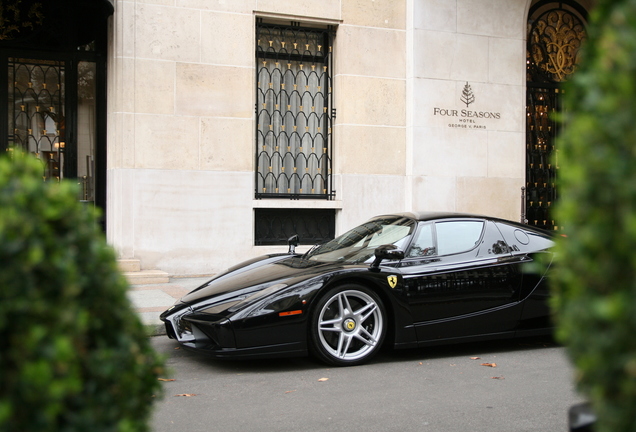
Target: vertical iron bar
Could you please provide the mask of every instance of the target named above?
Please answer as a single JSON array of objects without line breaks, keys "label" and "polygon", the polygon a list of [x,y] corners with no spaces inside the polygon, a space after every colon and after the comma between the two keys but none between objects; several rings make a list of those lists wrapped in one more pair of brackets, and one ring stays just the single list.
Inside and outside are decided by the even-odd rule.
[{"label": "vertical iron bar", "polygon": [[529,223],[526,217],[526,187],[521,187],[521,215],[520,222],[524,224],[525,224]]},{"label": "vertical iron bar", "polygon": [[64,99],[63,103],[65,108],[65,123],[66,129],[65,133],[64,164],[64,178],[73,179],[77,179],[77,162],[78,146],[77,131],[78,125],[77,100],[78,96],[77,89],[77,83],[78,75],[77,71],[78,63],[75,59],[70,59],[59,63],[61,63],[64,70],[63,91],[61,95]]},{"label": "vertical iron bar", "polygon": [[328,100],[328,150],[329,154],[328,159],[328,169],[327,176],[328,190],[327,190],[329,199],[335,199],[335,193],[333,185],[333,130],[335,117],[336,113],[333,104],[333,73],[334,55],[332,47],[335,40],[335,32],[330,25],[325,35],[325,40],[326,52],[325,61],[328,73],[327,78],[330,91],[327,96]]},{"label": "vertical iron bar", "polygon": [[0,109],[0,131],[0,151],[4,152],[8,149],[9,133],[9,102],[8,63],[8,57],[3,51],[0,55],[0,100],[6,105]]},{"label": "vertical iron bar", "polygon": [[[259,118],[258,111],[258,95],[259,87],[258,89],[259,73],[259,46],[258,41],[260,33],[260,26],[259,28],[260,21],[257,19],[254,42],[256,47],[255,52],[255,61],[256,65],[255,72],[254,90],[255,104],[255,116],[254,129],[255,133],[254,152],[255,161],[254,170],[254,184],[255,198],[259,199],[258,181],[259,169],[258,127]],[[256,239],[256,232],[255,237]]]}]

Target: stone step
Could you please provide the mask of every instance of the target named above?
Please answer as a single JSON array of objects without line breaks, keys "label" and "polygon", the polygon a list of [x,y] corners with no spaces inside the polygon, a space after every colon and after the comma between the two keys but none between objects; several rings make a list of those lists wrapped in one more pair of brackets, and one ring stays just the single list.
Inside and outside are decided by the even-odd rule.
[{"label": "stone step", "polygon": [[123,272],[123,274],[127,279],[130,285],[162,284],[168,283],[170,275],[166,272],[158,270],[139,270],[141,271],[127,272]]},{"label": "stone step", "polygon": [[121,272],[137,272],[141,271],[141,264],[139,259],[120,259],[116,261]]}]

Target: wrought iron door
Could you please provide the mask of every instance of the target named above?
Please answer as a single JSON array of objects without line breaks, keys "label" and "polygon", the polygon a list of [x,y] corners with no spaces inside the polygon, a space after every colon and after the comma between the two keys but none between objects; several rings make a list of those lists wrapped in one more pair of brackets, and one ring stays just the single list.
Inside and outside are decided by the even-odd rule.
[{"label": "wrought iron door", "polygon": [[558,171],[558,151],[556,139],[559,131],[559,125],[555,118],[555,114],[562,111],[562,84],[575,72],[578,61],[580,48],[585,38],[585,23],[586,11],[575,2],[558,2],[540,1],[533,5],[529,14],[527,55],[526,160],[525,219],[529,224],[546,229],[553,230],[560,228],[552,215],[552,209],[558,197],[557,175]]},{"label": "wrought iron door", "polygon": [[[7,140],[6,145],[9,150],[17,148],[33,155],[42,161],[42,177],[44,181],[59,181],[63,179],[76,179],[80,187],[78,199],[88,202],[95,202],[96,116],[97,89],[96,84],[96,63],[89,61],[54,60],[16,57],[8,57],[6,65],[7,77],[7,105],[8,113]],[[70,94],[73,100],[71,112],[67,112]]]}]

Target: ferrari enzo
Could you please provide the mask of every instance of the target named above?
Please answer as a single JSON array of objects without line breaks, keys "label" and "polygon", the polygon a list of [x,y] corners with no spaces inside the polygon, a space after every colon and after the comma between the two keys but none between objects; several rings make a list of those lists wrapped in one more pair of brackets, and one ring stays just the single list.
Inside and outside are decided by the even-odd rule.
[{"label": "ferrari enzo", "polygon": [[384,345],[395,348],[409,348],[448,343],[549,334],[552,330],[547,300],[549,296],[546,275],[552,261],[552,233],[521,224],[484,216],[450,213],[403,213],[376,217],[332,240],[314,247],[305,253],[295,253],[298,237],[291,237],[288,252],[251,259],[225,271],[186,295],[161,315],[169,337],[176,339],[182,346],[206,352],[217,358],[256,358],[310,354],[331,365],[355,365],[368,361]]}]

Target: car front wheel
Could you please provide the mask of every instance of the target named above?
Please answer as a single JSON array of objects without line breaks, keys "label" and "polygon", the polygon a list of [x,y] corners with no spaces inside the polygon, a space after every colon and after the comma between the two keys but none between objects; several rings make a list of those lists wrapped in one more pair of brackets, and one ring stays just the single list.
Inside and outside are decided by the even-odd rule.
[{"label": "car front wheel", "polygon": [[386,332],[386,314],[382,302],[376,293],[365,287],[357,285],[346,285],[332,289],[320,298],[316,305],[311,320],[310,346],[312,354],[321,360],[333,365],[343,366],[360,364],[367,361],[379,351]]}]

